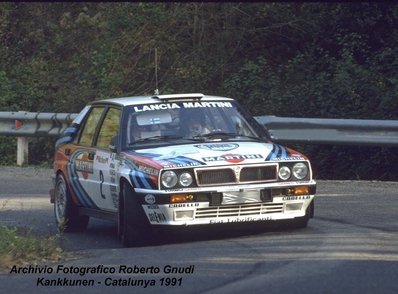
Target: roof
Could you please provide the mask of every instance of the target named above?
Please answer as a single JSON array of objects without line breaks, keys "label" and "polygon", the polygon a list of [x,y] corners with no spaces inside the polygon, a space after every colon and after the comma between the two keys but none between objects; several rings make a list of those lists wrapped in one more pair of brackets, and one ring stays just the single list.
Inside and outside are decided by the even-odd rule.
[{"label": "roof", "polygon": [[89,104],[113,104],[121,106],[137,105],[144,104],[168,102],[187,101],[195,101],[193,100],[202,101],[233,101],[233,99],[224,97],[208,95],[204,95],[199,93],[191,93],[187,94],[173,94],[165,95],[143,96],[138,96],[115,98],[105,99],[92,102]]}]

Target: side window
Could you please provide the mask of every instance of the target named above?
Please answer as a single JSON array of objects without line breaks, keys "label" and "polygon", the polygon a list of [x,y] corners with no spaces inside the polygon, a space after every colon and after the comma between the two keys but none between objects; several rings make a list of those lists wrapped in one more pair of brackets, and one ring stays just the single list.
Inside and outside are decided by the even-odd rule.
[{"label": "side window", "polygon": [[116,135],[119,129],[121,110],[119,109],[114,108],[110,108],[106,115],[98,135],[96,146],[99,147],[104,148],[108,148],[108,147],[111,143],[112,138]]},{"label": "side window", "polygon": [[91,146],[93,138],[94,135],[99,121],[103,112],[104,108],[102,107],[95,107],[97,108],[93,108],[89,115],[82,131],[81,136],[80,134],[79,144],[85,146]]}]

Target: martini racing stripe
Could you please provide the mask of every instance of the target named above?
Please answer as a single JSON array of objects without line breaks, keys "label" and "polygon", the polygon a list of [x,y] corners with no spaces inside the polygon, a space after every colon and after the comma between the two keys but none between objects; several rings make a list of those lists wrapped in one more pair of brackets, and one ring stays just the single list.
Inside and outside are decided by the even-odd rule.
[{"label": "martini racing stripe", "polygon": [[130,180],[134,183],[134,187],[138,188],[155,189],[156,189],[149,179],[148,179],[144,173],[134,170],[133,169],[130,173]]},{"label": "martini racing stripe", "polygon": [[[73,163],[68,163],[67,167],[68,171],[69,176],[70,174],[69,181],[74,191],[76,196],[81,204],[85,207],[90,208],[98,208],[85,191],[79,182],[77,173],[74,167],[73,168]],[[73,162],[75,161],[70,161]]]},{"label": "martini racing stripe", "polygon": [[277,144],[273,144],[273,148],[269,155],[267,156],[266,161],[271,161],[277,159],[275,158],[283,159],[289,156],[290,156],[290,154],[286,149],[286,148],[282,146]]},{"label": "martini racing stripe", "polygon": [[134,187],[137,188],[155,189],[157,188],[148,177],[147,175],[139,171],[137,165],[130,161],[125,159],[123,159],[124,163],[125,164],[129,167],[131,171],[130,171],[129,175],[131,183],[133,183]]},{"label": "martini racing stripe", "polygon": [[136,153],[142,156],[147,157],[155,161],[161,161],[165,163],[165,165],[170,166],[174,165],[181,166],[191,166],[206,165],[204,162],[190,158],[183,156],[180,155],[175,157],[165,156],[160,154],[146,153]]}]

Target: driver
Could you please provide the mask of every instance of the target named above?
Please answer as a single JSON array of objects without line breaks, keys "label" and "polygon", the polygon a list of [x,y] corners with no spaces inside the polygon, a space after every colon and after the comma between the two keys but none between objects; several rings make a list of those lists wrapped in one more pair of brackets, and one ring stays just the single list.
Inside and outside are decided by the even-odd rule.
[{"label": "driver", "polygon": [[199,117],[195,116],[196,117],[189,117],[187,123],[188,127],[188,131],[189,131],[187,135],[190,137],[193,137],[209,133],[210,132],[205,126],[204,121],[204,117],[202,121]]}]

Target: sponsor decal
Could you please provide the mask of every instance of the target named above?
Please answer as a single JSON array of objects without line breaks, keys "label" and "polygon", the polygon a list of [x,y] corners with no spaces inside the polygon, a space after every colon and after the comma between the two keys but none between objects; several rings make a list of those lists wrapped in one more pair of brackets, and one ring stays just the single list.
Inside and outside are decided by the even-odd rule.
[{"label": "sponsor decal", "polygon": [[147,209],[155,210],[159,210],[159,206],[155,204],[151,204],[153,205],[149,205],[145,206],[147,207]]},{"label": "sponsor decal", "polygon": [[156,211],[151,211],[153,212],[148,213],[148,215],[150,222],[162,223],[166,222],[166,218],[164,214]]},{"label": "sponsor decal", "polygon": [[260,159],[264,157],[260,154],[243,154],[245,155],[237,154],[224,154],[224,155],[208,157],[201,158],[206,162],[221,161],[226,161],[232,163],[239,163],[248,159]]},{"label": "sponsor decal", "polygon": [[99,155],[96,156],[96,161],[97,161],[102,164],[107,164],[109,159],[108,157],[104,157]]},{"label": "sponsor decal", "polygon": [[257,218],[249,217],[238,217],[234,218],[218,219],[210,220],[210,224],[230,223],[252,222],[261,221],[267,221],[272,220],[272,217],[268,216],[264,216],[264,217]]},{"label": "sponsor decal", "polygon": [[221,151],[228,151],[236,149],[240,146],[239,145],[234,143],[215,143],[211,144],[203,144],[193,145],[197,148],[204,149],[204,150]]},{"label": "sponsor decal", "polygon": [[214,107],[233,107],[231,103],[229,102],[184,102],[183,105],[184,108],[197,108]]},{"label": "sponsor decal", "polygon": [[311,196],[307,195],[303,195],[305,196],[287,196],[282,198],[282,200],[286,201],[289,200],[306,200],[311,198]]},{"label": "sponsor decal", "polygon": [[138,106],[134,106],[135,113],[136,112],[150,111],[157,110],[163,110],[179,108],[181,107],[178,104],[174,103],[164,103],[162,104],[154,104]]},{"label": "sponsor decal", "polygon": [[191,162],[187,163],[179,163],[167,164],[163,166],[166,168],[170,168],[181,167],[185,167],[198,166],[202,165],[202,164],[195,162]]},{"label": "sponsor decal", "polygon": [[166,103],[154,104],[144,105],[134,106],[134,111],[137,112],[151,111],[158,110],[163,110],[181,108],[205,108],[222,107],[226,107],[230,108],[234,106],[229,102],[185,102],[183,103]]},{"label": "sponsor decal", "polygon": [[148,204],[154,204],[156,201],[155,196],[151,194],[147,194],[144,198],[145,202]]},{"label": "sponsor decal", "polygon": [[111,193],[112,201],[112,202],[114,206],[114,208],[118,208],[119,204],[119,194],[117,193],[113,193],[115,192]]},{"label": "sponsor decal", "polygon": [[139,171],[144,173],[150,175],[158,176],[159,174],[159,170],[155,169],[151,167],[140,165],[139,164],[138,169]]},{"label": "sponsor decal", "polygon": [[178,208],[195,207],[199,207],[199,203],[178,203],[176,204],[169,204],[169,208]]},{"label": "sponsor decal", "polygon": [[88,178],[88,174],[93,174],[93,162],[87,160],[88,155],[86,154],[84,154],[82,159],[76,159],[75,162],[76,171],[78,171],[82,172],[84,180]]}]

